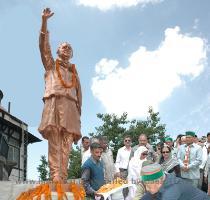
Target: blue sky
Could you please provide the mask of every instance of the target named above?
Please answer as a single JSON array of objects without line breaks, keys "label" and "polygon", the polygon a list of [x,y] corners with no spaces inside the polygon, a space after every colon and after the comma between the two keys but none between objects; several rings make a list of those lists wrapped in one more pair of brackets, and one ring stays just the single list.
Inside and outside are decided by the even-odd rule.
[{"label": "blue sky", "polygon": [[[209,131],[210,96],[209,42],[210,36],[209,23],[210,19],[209,0],[194,1],[188,0],[108,0],[104,1],[96,0],[13,0],[7,1],[0,1],[0,48],[1,68],[0,88],[4,93],[3,106],[7,107],[8,100],[12,102],[11,109],[12,114],[16,116],[29,125],[29,131],[35,135],[41,138],[37,130],[40,120],[43,106],[42,97],[44,90],[44,70],[41,62],[38,45],[38,39],[41,22],[41,13],[43,8],[50,7],[55,14],[49,21],[50,40],[54,58],[58,44],[63,41],[68,41],[73,45],[74,55],[72,62],[76,64],[81,80],[83,95],[82,120],[82,131],[84,136],[93,131],[99,123],[96,117],[97,113],[113,112],[119,114],[125,111],[129,113],[129,118],[144,119],[147,114],[148,106],[153,106],[155,110],[160,112],[161,121],[166,124],[167,133],[173,136],[193,129],[199,136],[204,135]],[[37,179],[36,167],[39,163],[40,155],[47,154],[47,141],[29,145],[28,166],[28,179]]]}]

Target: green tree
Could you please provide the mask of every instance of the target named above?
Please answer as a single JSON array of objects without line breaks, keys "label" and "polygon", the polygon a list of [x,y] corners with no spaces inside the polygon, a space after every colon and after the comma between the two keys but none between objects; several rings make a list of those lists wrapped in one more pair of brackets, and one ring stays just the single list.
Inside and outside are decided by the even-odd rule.
[{"label": "green tree", "polygon": [[70,155],[69,164],[68,175],[68,179],[73,179],[80,178],[81,176],[81,150],[77,145],[75,149],[73,147]]},{"label": "green tree", "polygon": [[117,151],[123,144],[123,138],[126,133],[127,129],[125,128],[127,127],[129,122],[127,118],[127,113],[123,113],[122,116],[118,117],[117,115],[113,114],[97,114],[97,117],[102,120],[102,125],[98,127],[94,128],[96,129],[96,133],[90,133],[90,136],[106,136],[110,143],[109,143],[112,150],[113,150],[113,155],[115,159],[117,152]]},{"label": "green tree", "polygon": [[165,132],[165,124],[161,124],[160,121],[159,112],[155,113],[152,108],[153,107],[149,107],[148,114],[150,115],[145,119],[147,120],[135,120],[129,121],[127,118],[127,113],[123,113],[122,116],[118,117],[117,115],[113,114],[97,114],[97,117],[102,120],[102,125],[99,125],[101,126],[95,128],[96,132],[95,133],[91,133],[90,136],[98,136],[102,135],[107,137],[110,143],[110,146],[113,151],[114,158],[116,158],[116,155],[119,148],[123,146],[123,139],[125,135],[129,135],[132,137],[133,145],[133,146],[137,144],[138,144],[138,138],[140,134],[146,134],[149,139],[149,143],[153,144],[157,143],[159,140],[163,140]]},{"label": "green tree", "polygon": [[163,141],[165,134],[166,129],[165,128],[166,125],[165,124],[161,124],[160,121],[159,112],[154,112],[152,107],[149,107],[148,113],[149,115],[146,120],[137,120],[139,121],[134,120],[131,124],[128,131],[132,137],[133,141],[133,145],[139,144],[138,143],[138,138],[140,134],[146,134],[148,138],[150,143],[154,145],[155,144],[159,141]]},{"label": "green tree", "polygon": [[49,180],[49,171],[48,160],[47,162],[46,157],[45,155],[41,155],[40,163],[41,161],[41,163],[37,168],[39,175],[39,177],[41,181],[45,181]]}]

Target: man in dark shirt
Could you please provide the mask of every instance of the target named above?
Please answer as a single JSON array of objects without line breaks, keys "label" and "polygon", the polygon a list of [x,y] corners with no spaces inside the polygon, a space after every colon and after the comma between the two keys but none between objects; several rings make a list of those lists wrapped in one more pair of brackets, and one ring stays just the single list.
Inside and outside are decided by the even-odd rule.
[{"label": "man in dark shirt", "polygon": [[104,177],[104,169],[103,164],[100,160],[103,150],[99,143],[92,143],[90,146],[91,153],[91,157],[85,161],[85,162],[82,166],[82,175],[81,177],[83,186],[84,186],[86,194],[86,197],[89,199],[95,199],[95,195],[96,196],[100,197],[102,195],[97,194],[97,190],[103,185],[105,184]]},{"label": "man in dark shirt", "polygon": [[196,188],[191,185],[180,178],[175,177],[174,175],[170,174],[165,175],[160,165],[158,164],[152,164],[144,167],[141,169],[142,180],[144,183],[148,192],[143,196],[141,200],[154,200],[152,199],[161,200],[206,200],[210,199],[207,195],[207,194]]}]

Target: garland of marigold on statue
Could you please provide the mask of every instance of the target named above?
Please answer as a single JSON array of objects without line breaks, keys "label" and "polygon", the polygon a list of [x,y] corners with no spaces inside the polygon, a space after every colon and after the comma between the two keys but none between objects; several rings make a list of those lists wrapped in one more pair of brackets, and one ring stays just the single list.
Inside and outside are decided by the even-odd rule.
[{"label": "garland of marigold on statue", "polygon": [[72,183],[68,186],[70,186],[69,188],[72,193],[73,193],[74,199],[75,200],[81,200],[85,199],[85,195],[86,195],[84,188],[82,186],[75,183]]},{"label": "garland of marigold on statue", "polygon": [[[48,184],[41,184],[34,188],[27,190],[29,191],[23,192],[15,199],[17,200],[33,200],[35,196],[37,200],[41,200],[41,196],[43,193],[45,200],[52,200],[50,185]],[[85,200],[85,191],[83,187],[82,186],[72,182],[73,183],[69,183],[69,188],[71,193],[72,191],[74,198],[74,200]],[[58,195],[58,200],[67,200],[66,192],[65,194],[63,187],[61,183],[56,183],[56,191]]]},{"label": "garland of marigold on statue", "polygon": [[65,192],[64,191],[61,183],[57,183],[56,185],[56,189],[58,197],[58,200],[64,200],[62,199],[68,200],[68,199]]},{"label": "garland of marigold on statue", "polygon": [[71,88],[76,86],[76,71],[75,64],[72,64],[72,74],[73,72],[72,77],[72,79],[70,84],[65,83],[65,81],[64,81],[60,72],[60,66],[59,61],[60,60],[56,59],[56,70],[58,74],[58,77],[60,81],[63,86],[63,87],[67,88]]},{"label": "garland of marigold on statue", "polygon": [[41,195],[44,194],[45,200],[52,200],[50,186],[49,188],[49,184],[42,184],[25,192],[22,192],[16,200],[33,200],[33,199],[35,196],[37,200],[41,200]]}]

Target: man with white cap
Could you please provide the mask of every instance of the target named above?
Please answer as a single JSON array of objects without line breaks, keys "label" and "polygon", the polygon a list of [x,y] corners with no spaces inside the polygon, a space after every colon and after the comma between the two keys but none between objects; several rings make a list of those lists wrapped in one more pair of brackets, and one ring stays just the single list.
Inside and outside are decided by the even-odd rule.
[{"label": "man with white cap", "polygon": [[207,200],[209,199],[207,195],[207,194],[187,183],[183,180],[171,174],[164,174],[163,169],[162,171],[161,165],[157,164],[150,164],[152,165],[147,165],[142,168],[141,172],[142,182],[143,180],[145,186],[148,193],[147,193],[143,196],[141,200],[150,200],[154,199],[159,200]]}]

